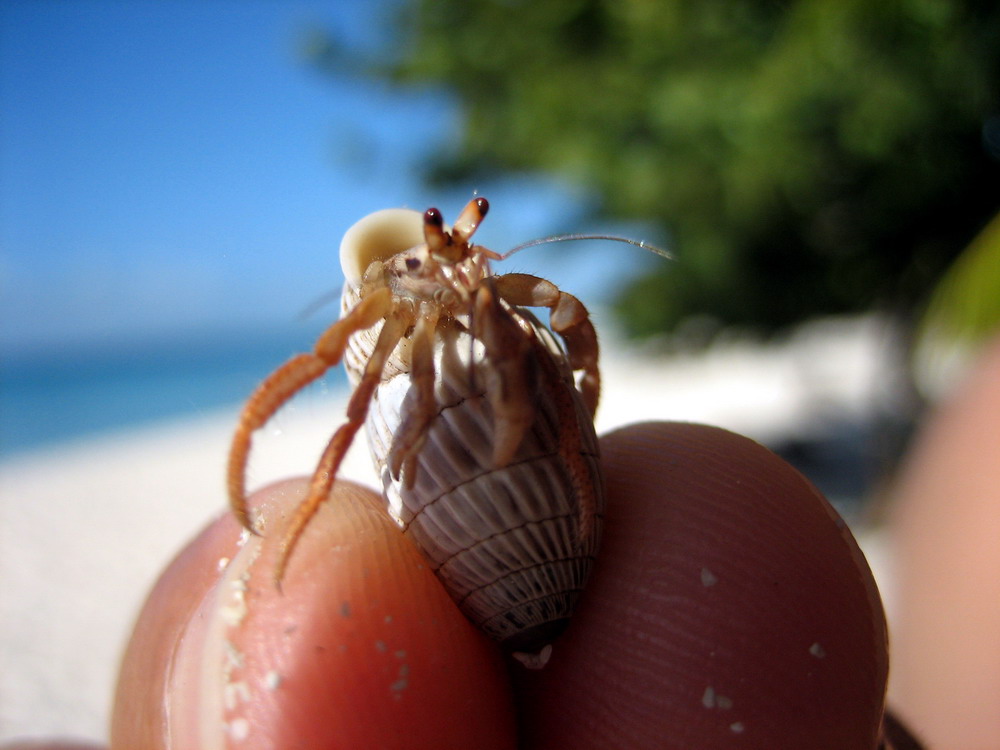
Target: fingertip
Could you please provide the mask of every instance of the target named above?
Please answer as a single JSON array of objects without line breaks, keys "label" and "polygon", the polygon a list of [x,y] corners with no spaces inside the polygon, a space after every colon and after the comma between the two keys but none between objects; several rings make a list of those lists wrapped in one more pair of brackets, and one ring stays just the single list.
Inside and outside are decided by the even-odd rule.
[{"label": "fingertip", "polygon": [[222,747],[238,743],[241,748],[314,746],[377,747],[451,746],[512,747],[514,728],[506,677],[497,650],[465,620],[417,552],[387,516],[374,493],[347,482],[338,482],[333,494],[307,528],[288,563],[280,590],[274,585],[273,572],[281,546],[283,524],[307,489],[303,480],[273,486],[254,497],[258,518],[264,519],[264,538],[243,535],[224,571],[196,607],[177,646],[166,685],[168,747]]},{"label": "fingertip", "polygon": [[604,540],[594,574],[568,633],[556,645],[550,665],[538,675],[526,675],[521,705],[533,747],[731,747],[734,741],[757,747],[876,747],[887,672],[885,625],[880,601],[867,566],[849,532],[818,492],[785,462],[753,441],[717,428],[689,424],[651,423],[626,428],[601,438],[608,497]]},{"label": "fingertip", "polygon": [[281,520],[303,495],[306,486],[287,486],[283,496],[262,509],[269,520],[268,537],[245,567],[236,564],[227,584],[245,600],[245,617],[238,622],[223,622],[223,642],[237,653],[238,667],[227,672],[223,691],[236,692],[236,699],[222,708],[230,733],[251,732],[242,747],[293,747],[307,740],[321,746],[369,747],[496,746],[512,746],[513,722],[505,675],[497,651],[460,613],[419,554],[388,517],[374,493],[342,481],[307,529],[287,565],[280,594],[271,583],[271,572],[280,546]]},{"label": "fingertip", "polygon": [[151,590],[139,614],[122,658],[113,701],[110,740],[112,750],[141,747],[155,750],[168,747],[166,730],[167,720],[165,695],[170,674],[178,646],[186,636],[193,616],[218,579],[220,564],[229,561],[224,556],[234,550],[241,533],[239,525],[229,513],[224,513],[208,524],[168,565]]},{"label": "fingertip", "polygon": [[102,750],[103,746],[83,741],[65,740],[17,740],[0,745],[0,750]]}]

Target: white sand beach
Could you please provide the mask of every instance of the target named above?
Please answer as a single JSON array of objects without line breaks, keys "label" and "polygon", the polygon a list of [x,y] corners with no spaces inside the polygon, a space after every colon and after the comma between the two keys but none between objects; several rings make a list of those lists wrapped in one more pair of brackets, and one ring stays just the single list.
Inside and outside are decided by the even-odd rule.
[{"label": "white sand beach", "polygon": [[[9,458],[0,463],[0,711],[0,741],[25,736],[69,735],[104,740],[119,657],[138,609],[159,571],[183,544],[224,507],[223,474],[228,444],[238,405],[221,411],[96,437]],[[612,344],[605,346],[603,401],[598,417],[599,432],[644,419],[688,420],[716,424],[766,441],[819,429],[830,417],[863,419],[887,399],[888,340],[878,321],[866,319],[817,323],[780,344],[763,346],[736,341],[717,345],[705,354],[649,358]],[[286,408],[256,441],[251,466],[252,488],[282,477],[307,473],[343,413],[343,399],[309,394]],[[373,477],[362,439],[357,441],[341,474],[372,484]],[[877,534],[856,528],[878,576],[886,578],[885,556]]]}]

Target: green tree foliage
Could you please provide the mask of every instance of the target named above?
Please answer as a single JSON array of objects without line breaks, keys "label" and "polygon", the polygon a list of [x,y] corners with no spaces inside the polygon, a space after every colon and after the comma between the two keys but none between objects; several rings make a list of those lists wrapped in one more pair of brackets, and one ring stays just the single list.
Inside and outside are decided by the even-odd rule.
[{"label": "green tree foliage", "polygon": [[918,378],[932,391],[939,385],[948,383],[954,369],[965,365],[984,342],[1000,330],[1000,214],[998,214],[943,275],[930,297],[930,301],[919,326],[915,360]]},{"label": "green tree foliage", "polygon": [[657,222],[665,228],[678,261],[659,264],[623,292],[618,305],[634,334],[666,330],[686,314],[699,313],[771,330],[816,314],[866,310],[878,304],[909,315],[942,271],[1000,206],[1000,5],[993,0],[702,0],[410,0],[399,9],[398,37],[365,72],[402,85],[444,85],[456,93],[464,123],[459,147],[433,162],[437,180],[484,179],[500,170],[548,171],[591,189],[608,216]]}]

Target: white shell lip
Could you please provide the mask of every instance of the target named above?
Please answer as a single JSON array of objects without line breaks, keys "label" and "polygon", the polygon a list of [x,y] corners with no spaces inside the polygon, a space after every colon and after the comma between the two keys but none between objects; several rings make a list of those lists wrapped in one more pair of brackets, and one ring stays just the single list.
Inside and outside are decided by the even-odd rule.
[{"label": "white shell lip", "polygon": [[373,261],[385,259],[423,243],[423,213],[412,209],[391,208],[377,211],[364,217],[351,226],[344,235],[340,247],[340,262],[346,281],[358,285],[365,271]]},{"label": "white shell lip", "polygon": [[552,654],[553,648],[552,644],[547,644],[536,653],[516,652],[512,652],[511,656],[529,669],[535,670],[539,670],[545,667],[550,659]]}]

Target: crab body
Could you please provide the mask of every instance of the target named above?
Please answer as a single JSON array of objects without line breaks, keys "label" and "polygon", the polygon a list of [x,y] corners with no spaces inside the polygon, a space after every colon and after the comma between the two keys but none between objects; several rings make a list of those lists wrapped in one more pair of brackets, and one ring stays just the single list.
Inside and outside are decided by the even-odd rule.
[{"label": "crab body", "polygon": [[[567,623],[589,573],[599,544],[604,499],[593,420],[599,389],[596,335],[582,303],[545,280],[522,274],[493,275],[489,261],[501,257],[468,241],[488,208],[484,199],[472,200],[449,231],[434,208],[424,214],[398,209],[375,213],[357,223],[343,238],[341,258],[346,278],[341,319],[320,338],[314,353],[296,357],[262,383],[244,410],[230,457],[230,496],[236,514],[247,524],[243,480],[251,433],[302,386],[342,359],[354,386],[345,422],[333,436],[316,469],[310,495],[301,505],[287,535],[278,578],[299,534],[330,490],[340,461],[361,425],[366,423],[371,454],[383,485],[388,511],[421,551],[467,617],[531,666],[540,666],[548,656],[545,647]],[[549,307],[551,324],[564,345],[524,307]]]}]

